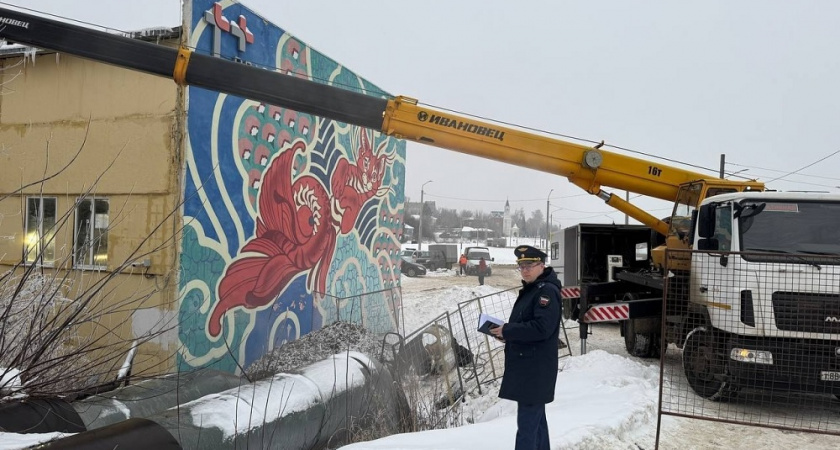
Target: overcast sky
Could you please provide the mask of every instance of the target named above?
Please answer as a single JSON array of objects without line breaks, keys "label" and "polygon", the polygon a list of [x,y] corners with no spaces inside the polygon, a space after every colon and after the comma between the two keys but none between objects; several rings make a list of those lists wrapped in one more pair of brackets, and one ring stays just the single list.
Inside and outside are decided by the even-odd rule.
[{"label": "overcast sky", "polygon": [[[840,26],[840,1],[795,2],[778,0],[681,2],[665,1],[536,1],[462,0],[449,2],[368,0],[324,0],[314,1],[252,0],[243,2],[259,14],[394,95],[412,96],[427,104],[538,129],[606,143],[706,168],[710,176],[718,173],[721,154],[726,154],[726,170],[761,179],[774,189],[840,192],[840,139],[837,132],[840,121]],[[565,178],[409,142],[406,169],[406,196],[417,201],[425,181],[425,198],[447,208],[500,210],[508,198],[513,209],[544,210],[551,191],[552,222],[563,227],[578,222],[623,222],[623,216],[568,182]],[[180,23],[180,0],[146,0],[139,2],[104,0],[16,0],[31,8],[123,30]],[[669,216],[670,208],[664,203],[641,198],[638,203],[658,216]]]}]

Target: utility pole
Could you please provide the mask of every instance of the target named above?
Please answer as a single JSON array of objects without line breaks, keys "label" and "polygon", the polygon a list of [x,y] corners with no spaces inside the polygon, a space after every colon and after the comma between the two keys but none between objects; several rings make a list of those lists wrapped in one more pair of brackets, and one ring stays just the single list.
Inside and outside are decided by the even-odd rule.
[{"label": "utility pole", "polygon": [[547,198],[546,213],[546,241],[545,248],[547,254],[549,252],[550,242],[550,197],[553,190],[552,188],[549,193]]},{"label": "utility pole", "polygon": [[725,174],[724,175],[725,159],[725,154],[721,154],[720,157],[720,165],[719,178],[723,179]]},{"label": "utility pole", "polygon": [[419,222],[418,231],[418,248],[417,250],[418,252],[422,251],[422,244],[423,224],[424,202],[424,188],[426,184],[427,184],[433,181],[429,180],[422,184],[421,187],[420,210]]},{"label": "utility pole", "polygon": [[[629,204],[629,197],[630,193],[631,192],[627,191],[625,193],[625,199]],[[625,225],[628,225],[629,223],[629,215],[625,213]]]}]

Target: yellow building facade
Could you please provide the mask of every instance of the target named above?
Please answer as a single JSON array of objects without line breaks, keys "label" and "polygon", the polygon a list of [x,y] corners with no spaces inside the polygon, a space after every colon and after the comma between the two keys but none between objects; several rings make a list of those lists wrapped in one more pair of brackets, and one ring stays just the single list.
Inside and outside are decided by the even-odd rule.
[{"label": "yellow building facade", "polygon": [[[179,87],[171,80],[50,51],[13,46],[0,52],[2,95],[0,99],[0,272],[43,274],[61,288],[57,317],[82,309],[85,313],[70,322],[75,334],[67,345],[94,344],[98,354],[109,354],[105,373],[115,371],[135,344],[134,373],[157,373],[209,367],[237,373],[273,349],[336,321],[354,321],[377,333],[398,330],[400,241],[404,213],[405,143],[371,130],[191,86]],[[380,97],[388,94],[240,4],[193,0],[185,5],[184,27],[133,36],[170,46],[185,45],[202,52]]]}]

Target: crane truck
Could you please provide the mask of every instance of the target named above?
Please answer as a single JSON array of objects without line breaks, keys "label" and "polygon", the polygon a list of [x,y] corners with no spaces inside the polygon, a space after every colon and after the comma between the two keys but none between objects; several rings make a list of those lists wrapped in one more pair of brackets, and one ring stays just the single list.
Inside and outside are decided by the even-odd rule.
[{"label": "crane truck", "polygon": [[[655,356],[670,342],[683,349],[683,366],[690,385],[699,396],[719,400],[743,387],[780,386],[840,394],[840,240],[832,233],[840,220],[840,195],[765,192],[762,182],[728,180],[592,147],[433,108],[405,96],[379,98],[192,51],[186,47],[171,48],[0,8],[0,37],[10,42],[58,51],[175,80],[176,84],[202,87],[379,131],[390,136],[558,175],[660,234],[663,243],[651,252],[652,270],[615,274],[616,281],[588,284],[581,295],[581,334],[584,338],[587,324],[603,320],[623,320],[627,350],[639,356]],[[671,218],[658,218],[604,188],[617,189],[675,202]]]}]

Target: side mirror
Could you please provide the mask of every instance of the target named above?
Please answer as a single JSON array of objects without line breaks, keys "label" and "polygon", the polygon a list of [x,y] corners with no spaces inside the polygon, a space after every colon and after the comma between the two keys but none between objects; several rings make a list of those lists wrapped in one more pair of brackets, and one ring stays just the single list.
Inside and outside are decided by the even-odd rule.
[{"label": "side mirror", "polygon": [[[698,234],[700,238],[710,238],[714,235],[715,227],[715,220],[716,206],[715,202],[710,204],[701,205],[697,218],[697,224]],[[698,246],[699,248],[699,241]]]}]

